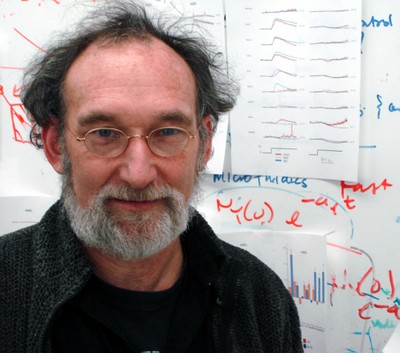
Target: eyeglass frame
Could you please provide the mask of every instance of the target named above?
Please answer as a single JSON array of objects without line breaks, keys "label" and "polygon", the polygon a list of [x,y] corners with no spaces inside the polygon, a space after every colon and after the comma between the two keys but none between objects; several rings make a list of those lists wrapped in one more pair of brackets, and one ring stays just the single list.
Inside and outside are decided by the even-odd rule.
[{"label": "eyeglass frame", "polygon": [[[199,132],[200,126],[198,128],[195,134],[191,134],[185,129],[180,127],[172,126],[165,126],[157,128],[152,130],[146,135],[137,134],[133,135],[128,135],[122,130],[116,128],[108,127],[103,127],[95,128],[91,129],[84,133],[82,137],[73,131],[67,126],[67,128],[75,138],[79,142],[83,142],[87,150],[91,153],[99,157],[106,158],[108,159],[117,157],[124,153],[127,148],[129,144],[129,139],[134,138],[144,138],[148,147],[152,153],[158,156],[167,158],[176,156],[183,152],[191,140],[193,140]],[[91,151],[88,147],[86,143],[86,139],[87,135],[95,131],[99,131],[100,130],[110,130],[121,133],[125,138],[126,143],[123,149],[121,149],[121,152],[111,156],[107,156],[95,153]],[[149,138],[153,133],[163,129],[175,129],[180,131],[185,132],[188,137],[187,143],[184,146],[178,153],[170,155],[164,155],[154,152],[149,142]]]}]

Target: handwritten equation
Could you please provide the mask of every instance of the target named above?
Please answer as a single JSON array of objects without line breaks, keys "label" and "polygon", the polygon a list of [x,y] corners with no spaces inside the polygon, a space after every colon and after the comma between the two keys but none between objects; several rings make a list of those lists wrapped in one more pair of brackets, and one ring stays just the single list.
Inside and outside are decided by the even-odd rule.
[{"label": "handwritten equation", "polygon": [[[339,212],[353,211],[357,206],[356,195],[363,194],[367,194],[372,197],[376,196],[378,193],[385,192],[394,186],[386,178],[379,182],[364,185],[361,183],[351,183],[343,181],[340,182],[340,200],[336,200],[331,197],[326,195],[322,195],[314,197],[305,197],[299,194],[299,208],[291,210],[285,209],[284,212],[287,213],[287,217],[284,221],[287,225],[299,228],[303,228],[302,213],[306,211],[305,206],[310,207],[321,208],[328,211],[328,214],[333,217],[337,216]],[[241,225],[255,222],[262,226],[272,223],[276,218],[277,209],[282,214],[282,204],[276,205],[276,201],[265,198],[258,197],[254,199],[246,197],[246,192],[236,197],[225,197],[226,192],[220,192],[215,201],[215,211],[227,220],[231,216],[236,221],[237,225]],[[257,180],[260,184],[263,177],[257,176],[239,176],[241,177],[230,176],[226,177],[222,175],[213,177],[215,181],[226,180],[230,179],[239,181],[248,180]],[[283,179],[287,184],[289,180],[294,184],[299,185],[306,186],[306,179],[291,178],[289,179]],[[270,180],[265,177],[264,180]]]},{"label": "handwritten equation", "polygon": [[[343,270],[343,277],[339,280],[337,275],[332,275],[331,282],[329,284],[332,289],[332,295],[338,290],[351,290],[360,297],[369,299],[367,303],[358,309],[358,315],[360,319],[367,320],[373,319],[372,318],[371,314],[367,312],[372,308],[379,310],[383,310],[392,315],[396,320],[400,320],[399,306],[400,304],[400,298],[396,296],[395,279],[394,279],[392,270],[388,270],[386,281],[385,285],[373,275],[373,267],[370,267],[361,277],[357,283],[350,283],[347,279],[347,270]],[[381,304],[385,301],[390,302],[388,303]]]}]

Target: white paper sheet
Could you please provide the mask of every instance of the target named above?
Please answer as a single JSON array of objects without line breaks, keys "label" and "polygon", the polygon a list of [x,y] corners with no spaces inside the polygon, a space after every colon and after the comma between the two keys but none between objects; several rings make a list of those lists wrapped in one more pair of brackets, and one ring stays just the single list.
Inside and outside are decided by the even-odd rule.
[{"label": "white paper sheet", "polygon": [[270,1],[244,0],[239,3],[226,1],[228,49],[228,57],[241,81],[241,95],[236,108],[231,115],[232,151],[232,172],[238,174],[282,175],[356,181],[357,175],[359,140],[360,64],[361,40],[360,36],[361,16],[361,1],[332,1]]},{"label": "white paper sheet", "polygon": [[217,129],[213,137],[212,143],[213,147],[213,151],[212,156],[207,165],[205,172],[211,174],[221,174],[223,171],[227,143],[228,123],[228,116],[226,115],[220,118],[221,119],[217,127]]},{"label": "white paper sheet", "polygon": [[382,353],[398,353],[400,349],[400,325],[397,325],[397,326],[395,330],[385,346],[382,350]]},{"label": "white paper sheet", "polygon": [[0,197],[0,235],[6,234],[13,231],[32,225],[40,221],[40,220],[49,207],[56,201],[56,198],[49,196],[17,196],[13,197]]}]

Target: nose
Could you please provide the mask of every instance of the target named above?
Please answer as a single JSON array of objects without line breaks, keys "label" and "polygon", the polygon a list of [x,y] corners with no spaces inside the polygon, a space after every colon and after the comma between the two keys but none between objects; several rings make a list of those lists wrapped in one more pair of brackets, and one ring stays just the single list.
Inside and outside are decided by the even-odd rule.
[{"label": "nose", "polygon": [[153,154],[149,148],[146,139],[142,137],[136,136],[128,140],[128,144],[125,150],[118,158],[120,159],[119,172],[119,176],[121,180],[129,184],[133,189],[143,189],[155,182],[157,175],[156,159],[160,158]]}]

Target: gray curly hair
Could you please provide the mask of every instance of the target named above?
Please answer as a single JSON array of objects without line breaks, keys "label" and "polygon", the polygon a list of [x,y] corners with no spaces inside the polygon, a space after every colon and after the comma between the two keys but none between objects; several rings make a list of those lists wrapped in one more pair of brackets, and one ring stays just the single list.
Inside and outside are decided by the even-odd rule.
[{"label": "gray curly hair", "polygon": [[[23,81],[24,87],[21,93],[21,99],[30,116],[33,126],[31,133],[31,141],[37,148],[43,148],[41,136],[41,129],[48,126],[54,118],[57,122],[57,129],[59,136],[63,136],[66,107],[64,102],[63,85],[66,74],[71,65],[81,52],[91,44],[100,40],[116,43],[132,38],[146,41],[153,37],[157,38],[165,43],[184,59],[191,69],[195,77],[197,92],[197,103],[198,125],[204,116],[209,115],[212,119],[214,131],[217,125],[221,114],[228,112],[234,106],[239,88],[227,75],[225,66],[220,53],[215,53],[210,50],[210,45],[201,36],[185,31],[185,24],[180,20],[175,20],[172,24],[161,16],[150,15],[143,5],[129,1],[109,1],[104,6],[89,13],[78,25],[75,30],[68,35],[64,33],[61,38],[30,64],[24,75]],[[208,136],[206,128],[200,128],[201,147]]]}]

